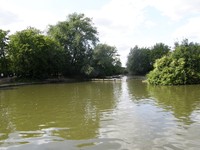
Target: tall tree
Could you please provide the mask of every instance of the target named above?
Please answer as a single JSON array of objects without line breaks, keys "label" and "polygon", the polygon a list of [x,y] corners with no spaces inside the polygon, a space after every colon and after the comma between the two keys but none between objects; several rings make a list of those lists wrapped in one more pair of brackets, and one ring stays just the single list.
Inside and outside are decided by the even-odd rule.
[{"label": "tall tree", "polygon": [[101,76],[99,77],[112,75],[119,74],[120,74],[122,70],[121,65],[121,64],[120,60],[118,56],[116,47],[110,46],[106,44],[99,44],[95,47],[94,52],[94,64],[95,76]]},{"label": "tall tree", "polygon": [[170,52],[170,47],[169,46],[164,44],[165,43],[157,43],[152,47],[151,48],[151,54],[150,59],[152,67],[153,67],[154,62],[155,64],[156,59],[158,59],[167,54]]},{"label": "tall tree", "polygon": [[128,56],[127,67],[129,73],[135,75],[144,75],[148,72],[149,72],[151,68],[150,57],[150,49],[146,48],[140,48],[137,46],[136,45],[133,49],[132,47]]},{"label": "tall tree", "polygon": [[62,47],[64,48],[66,60],[66,74],[71,74],[75,75],[80,74],[85,74],[85,71],[86,73],[88,67],[87,67],[91,62],[93,51],[93,49],[96,44],[98,40],[97,35],[97,31],[95,27],[94,27],[91,19],[82,14],[73,13],[68,16],[66,21],[60,22],[59,22],[54,26],[50,26],[49,29],[48,34],[59,42]]},{"label": "tall tree", "polygon": [[5,31],[0,29],[0,75],[2,72],[4,76],[7,76],[9,71],[9,66],[8,62],[9,63],[7,51],[8,49],[8,39],[9,41],[8,35],[9,31]]},{"label": "tall tree", "polygon": [[43,35],[42,35],[40,31],[34,28],[29,28],[12,35],[11,34],[9,45],[9,55],[13,64],[13,70],[16,74],[16,75],[21,77],[36,78],[46,78],[52,75],[58,74],[61,70],[63,57],[62,54],[62,50],[58,43],[57,43],[53,40],[50,38]]},{"label": "tall tree", "polygon": [[154,47],[148,48],[140,48],[137,46],[136,46],[130,50],[130,52],[128,56],[127,67],[128,71],[130,74],[139,75],[144,75],[148,73],[149,71],[153,70],[153,65],[157,59],[161,58],[162,56],[167,54],[168,52],[169,54],[170,49],[168,46],[162,43],[158,43],[153,46]]}]

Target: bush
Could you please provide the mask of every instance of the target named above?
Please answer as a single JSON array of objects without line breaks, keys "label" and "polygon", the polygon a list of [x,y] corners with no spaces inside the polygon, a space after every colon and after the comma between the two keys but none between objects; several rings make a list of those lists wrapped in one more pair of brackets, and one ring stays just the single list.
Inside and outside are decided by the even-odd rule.
[{"label": "bush", "polygon": [[132,47],[128,56],[127,67],[128,72],[133,75],[145,75],[150,72],[149,71],[153,70],[153,64],[155,63],[156,59],[158,59],[165,55],[169,53],[170,50],[168,46],[162,43],[158,43],[153,46],[154,47],[148,48],[140,48],[137,46],[136,45],[133,49]]},{"label": "bush", "polygon": [[150,72],[147,76],[147,81],[149,84],[158,85],[177,85],[192,84],[196,84],[200,83],[200,48],[199,44],[190,43],[189,44],[187,40],[184,40],[181,45],[176,45],[175,49],[172,53],[157,60],[156,61],[154,65],[154,70]]}]

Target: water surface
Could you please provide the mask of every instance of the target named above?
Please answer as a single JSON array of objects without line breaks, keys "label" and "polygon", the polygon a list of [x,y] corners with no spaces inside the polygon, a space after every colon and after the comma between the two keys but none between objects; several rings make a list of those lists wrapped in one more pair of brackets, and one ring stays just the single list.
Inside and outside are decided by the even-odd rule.
[{"label": "water surface", "polygon": [[112,81],[83,82],[79,83],[57,84],[36,85],[16,87],[16,88],[0,90],[0,149],[4,150],[37,150],[55,149],[66,150],[144,150],[148,149],[159,150],[200,150],[200,85],[178,86],[148,86],[140,80],[123,78],[122,80]]}]

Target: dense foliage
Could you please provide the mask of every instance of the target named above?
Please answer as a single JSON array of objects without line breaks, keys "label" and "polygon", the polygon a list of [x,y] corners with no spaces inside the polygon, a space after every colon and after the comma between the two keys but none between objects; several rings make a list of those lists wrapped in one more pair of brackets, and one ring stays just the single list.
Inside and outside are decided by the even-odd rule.
[{"label": "dense foliage", "polygon": [[137,75],[144,75],[148,72],[149,72],[151,68],[150,61],[150,49],[146,48],[140,48],[137,46],[133,47],[135,48],[131,48],[128,58],[127,64],[127,68],[130,74]]},{"label": "dense foliage", "polygon": [[157,60],[156,61],[154,65],[154,70],[152,71],[147,75],[148,79],[148,83],[156,85],[178,85],[191,84],[195,84],[200,83],[200,45],[197,43],[189,43],[188,40],[184,40],[181,44],[177,43],[176,42],[175,49],[175,50],[169,54]]},{"label": "dense foliage", "polygon": [[60,72],[61,72],[63,60],[62,56],[62,50],[56,42],[50,38],[41,34],[37,29],[32,28],[28,28],[28,29],[18,32],[10,37],[9,48],[9,56],[11,60],[12,64],[13,71],[16,75],[20,77],[31,78],[46,78],[50,76],[56,75]]},{"label": "dense foliage", "polygon": [[8,39],[9,41],[8,35],[9,31],[5,31],[0,29],[0,73],[5,76],[7,76],[7,74],[8,74],[10,70],[9,69],[9,59],[7,54],[8,52]]},{"label": "dense foliage", "polygon": [[93,53],[93,50],[98,40],[97,33],[97,31],[95,27],[93,27],[92,20],[89,18],[84,16],[84,14],[78,14],[74,13],[74,14],[69,15],[67,20],[62,22],[60,22],[56,25],[54,26],[50,26],[48,33],[49,35],[59,42],[62,47],[63,47],[65,54],[66,63],[68,63],[68,65],[66,69],[66,74],[68,75],[70,74],[75,75],[86,74],[86,73],[90,67],[92,57]]},{"label": "dense foliage", "polygon": [[94,51],[93,60],[93,64],[94,68],[93,75],[97,77],[102,77],[114,75],[120,74],[122,71],[121,63],[118,57],[117,50],[115,47],[107,45],[108,44],[99,44],[95,47]]},{"label": "dense foliage", "polygon": [[137,46],[136,45],[133,49],[132,47],[128,56],[127,67],[129,73],[133,75],[146,75],[149,71],[153,69],[153,65],[156,59],[160,58],[164,55],[166,55],[169,51],[170,50],[168,46],[162,43],[157,43],[157,44],[150,48],[140,48]]},{"label": "dense foliage", "polygon": [[43,34],[42,32],[37,29],[30,27],[24,30],[16,32],[15,34],[8,36],[8,31],[0,30],[0,72],[4,77],[10,75],[14,75],[21,78],[42,79],[61,76],[80,77],[101,77],[110,75],[114,75],[118,73],[122,70],[121,63],[117,56],[117,52],[116,48],[108,45],[102,44],[97,45],[98,39],[98,33],[96,28],[93,24],[91,19],[82,14],[73,13],[67,17],[66,21],[59,22],[55,25],[50,25],[47,34]]}]

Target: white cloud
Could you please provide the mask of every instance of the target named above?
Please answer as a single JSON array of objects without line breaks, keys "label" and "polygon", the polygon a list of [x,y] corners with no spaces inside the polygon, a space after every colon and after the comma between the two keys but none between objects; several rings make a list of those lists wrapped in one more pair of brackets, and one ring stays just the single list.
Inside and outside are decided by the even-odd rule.
[{"label": "white cloud", "polygon": [[200,40],[200,29],[199,31],[200,23],[200,17],[193,17],[195,18],[190,18],[187,23],[178,28],[173,35],[173,38],[177,38],[181,40],[185,38],[189,39],[189,40],[191,39],[199,42]]},{"label": "white cloud", "polygon": [[[175,24],[181,20],[185,19],[187,17],[191,17],[191,15],[198,15],[200,11],[200,0],[174,0],[172,1],[162,0],[112,0],[99,10],[90,11],[85,14],[93,18],[94,22],[97,27],[100,34],[100,38],[101,42],[116,46],[118,48],[123,64],[125,65],[127,55],[128,55],[130,48],[135,45],[144,46],[151,46],[157,42],[163,42],[172,46],[175,40],[180,35],[184,33],[180,30],[185,30],[185,35],[187,30],[187,35],[193,37],[197,36],[198,25],[194,25],[199,19],[192,20],[186,25],[177,30],[177,34],[172,35],[172,31],[176,30],[177,26]],[[146,12],[149,6],[153,9],[158,10],[163,17],[166,22],[166,27],[171,29],[165,29],[171,31],[171,33],[166,33],[169,35],[159,35],[160,30],[155,28],[159,25],[159,21],[151,18],[147,18],[148,13],[152,12]],[[153,27],[156,34],[151,33],[152,37],[148,36],[148,31],[150,32]],[[188,32],[191,26],[193,29]],[[143,32],[146,28],[146,33]],[[170,36],[173,39],[169,39]]]},{"label": "white cloud", "polygon": [[11,12],[4,10],[0,8],[0,25],[8,25],[12,23],[17,22],[19,21],[18,16]]},{"label": "white cloud", "polygon": [[151,28],[156,26],[157,24],[154,22],[150,20],[146,20],[144,23],[145,26],[150,29]]},{"label": "white cloud", "polygon": [[145,21],[145,14],[144,9],[147,5],[146,6],[146,1],[136,0],[111,0],[110,2],[99,10],[90,11],[86,12],[87,16],[88,16],[92,17],[94,22],[98,29],[101,42],[106,43],[110,45],[114,45],[118,48],[123,64],[127,63],[126,62],[126,58],[129,52],[130,48],[133,44],[132,41],[133,35],[137,32],[137,28]]},{"label": "white cloud", "polygon": [[[25,1],[24,5],[21,5],[22,2],[23,4],[23,0],[19,1],[19,3],[15,1],[8,1],[0,0],[1,4],[0,9],[0,18],[1,16],[0,23],[0,28],[1,28],[5,30],[11,30],[11,33],[22,30],[30,26],[35,27],[41,30],[45,30],[48,25],[51,24],[55,24],[55,23],[65,17],[63,16],[65,15],[58,16],[57,13],[52,11],[53,10],[48,10],[37,7],[38,4],[43,5],[42,7],[45,8],[45,3],[40,2],[30,3],[26,1]],[[32,6],[33,3],[36,6]]]},{"label": "white cloud", "polygon": [[131,33],[129,32],[134,32],[144,19],[144,14],[143,10],[145,7],[144,3],[141,3],[140,0],[123,0],[125,1],[117,0],[113,0],[105,6],[100,10],[90,12],[92,11],[87,12],[88,15],[92,17],[94,21],[97,26],[100,33],[100,36],[103,35],[105,39],[115,43],[119,41],[115,38],[124,35],[128,35]]},{"label": "white cloud", "polygon": [[162,14],[169,17],[173,20],[179,20],[190,14],[195,14],[200,12],[200,1],[198,0],[175,0],[171,1],[165,0],[150,0],[149,3],[149,5],[154,7],[159,10]]}]

